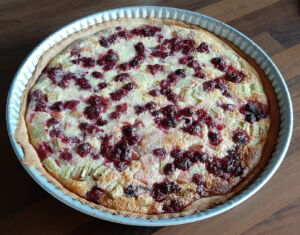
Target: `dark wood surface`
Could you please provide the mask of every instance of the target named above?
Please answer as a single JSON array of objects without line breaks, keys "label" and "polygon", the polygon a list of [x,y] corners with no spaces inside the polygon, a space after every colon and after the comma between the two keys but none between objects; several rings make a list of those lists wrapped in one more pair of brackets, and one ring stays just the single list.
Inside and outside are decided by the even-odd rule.
[{"label": "dark wood surface", "polygon": [[[1,234],[153,234],[228,234],[300,234],[300,120],[300,1],[294,0],[197,0],[123,0],[106,1],[94,0],[89,1],[79,0],[0,0],[0,72],[2,84],[0,88],[1,133],[0,137],[1,149],[0,177],[1,181],[1,189],[0,198],[1,203],[0,222]],[[42,40],[51,33],[68,23],[86,15],[107,9],[135,5],[158,5],[176,7],[199,12],[216,18],[229,24],[255,40],[272,58],[278,66],[285,78],[293,99],[295,123],[292,142],[288,153],[281,167],[271,180],[256,194],[244,203],[228,212],[210,219],[185,225],[161,228],[135,227],[115,224],[93,218],[76,211],[61,203],[48,194],[33,181],[21,166],[14,154],[7,135],[5,117],[5,109],[7,93],[13,77],[18,67],[30,51]]]}]

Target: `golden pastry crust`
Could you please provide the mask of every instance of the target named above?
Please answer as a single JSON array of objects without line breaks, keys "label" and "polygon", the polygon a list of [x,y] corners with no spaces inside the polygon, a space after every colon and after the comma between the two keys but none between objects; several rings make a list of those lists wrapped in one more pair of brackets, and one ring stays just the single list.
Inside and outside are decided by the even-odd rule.
[{"label": "golden pastry crust", "polygon": [[[65,193],[82,202],[100,210],[131,217],[154,218],[161,218],[181,216],[204,210],[229,199],[250,183],[263,167],[273,149],[276,139],[279,120],[276,98],[269,81],[261,70],[251,59],[228,42],[221,40],[214,35],[198,27],[171,20],[151,19],[124,19],[108,22],[93,26],[87,29],[73,34],[47,51],[40,60],[33,76],[29,82],[22,96],[20,116],[15,137],[24,150],[24,162],[30,167],[35,167],[52,183]],[[191,182],[192,173],[187,175],[187,171],[177,169],[168,179],[168,181],[175,181],[181,186],[181,190],[175,194],[165,195],[166,199],[161,203],[152,199],[153,191],[149,193],[153,184],[160,182],[162,178],[155,182],[152,168],[158,167],[160,173],[162,172],[164,161],[158,161],[153,155],[148,157],[153,135],[159,139],[154,144],[160,143],[169,152],[176,146],[184,149],[188,147],[196,151],[201,151],[208,145],[205,129],[200,136],[205,142],[197,142],[198,136],[193,135],[175,130],[161,136],[155,131],[146,134],[135,150],[141,154],[131,161],[128,167],[119,174],[111,166],[101,170],[101,174],[91,177],[85,178],[85,174],[93,174],[96,169],[91,169],[85,164],[78,171],[75,179],[59,174],[56,161],[48,163],[48,171],[43,167],[36,151],[33,146],[37,147],[40,142],[39,132],[37,133],[30,130],[31,116],[27,113],[28,102],[27,98],[31,90],[35,90],[37,82],[43,68],[50,62],[50,67],[59,64],[57,55],[67,46],[77,40],[96,33],[101,36],[102,30],[121,25],[136,26],[145,24],[154,25],[172,28],[176,32],[180,32],[175,36],[186,35],[184,30],[188,29],[188,33],[193,32],[193,39],[198,40],[197,36],[201,34],[200,42],[204,38],[213,49],[220,54],[231,55],[237,58],[230,60],[234,67],[239,66],[238,70],[243,72],[244,76],[242,91],[241,84],[232,82],[228,83],[228,88],[234,95],[236,103],[246,105],[245,100],[269,107],[268,116],[258,121],[259,125],[249,124],[243,120],[241,126],[253,142],[251,147],[250,142],[244,145],[238,150],[243,159],[244,169],[242,175],[225,180],[206,171],[203,175],[206,181],[206,185],[213,193],[206,197],[202,195],[197,196],[195,183]],[[178,200],[185,205],[183,211],[172,213],[164,213],[162,207],[173,200]],[[97,201],[100,205],[85,200],[88,191],[96,185],[105,190]],[[124,193],[124,189],[130,185],[146,186],[141,189],[142,193],[137,197],[127,197]],[[143,105],[151,98],[161,107],[167,103],[165,96],[150,97],[145,91],[142,95]],[[224,157],[226,153],[221,144],[214,147],[208,155],[219,154]],[[117,140],[122,134],[120,123],[109,128]],[[203,70],[209,80],[217,77],[214,68],[205,67]],[[229,126],[221,133],[228,139],[233,135],[229,130],[230,120],[225,124]],[[232,112],[235,118],[244,119],[242,112],[236,109]],[[71,115],[76,119],[83,118],[82,112],[72,111]],[[256,83],[255,93],[247,93],[248,85]],[[217,90],[213,90],[205,94],[213,100],[213,96],[219,95]],[[83,42],[98,43],[94,36],[83,39]],[[64,149],[66,144],[56,138],[55,143],[58,147]],[[88,140],[95,150],[101,149],[93,139]],[[137,82],[137,88],[143,88],[144,84]],[[182,97],[183,104],[189,103]],[[205,163],[194,168],[200,169]],[[254,137],[261,136],[258,142]],[[60,118],[59,112],[55,117]],[[55,100],[57,97],[50,96]],[[233,52],[232,47],[237,52]],[[87,50],[87,54],[92,51]],[[203,56],[199,54],[199,59]],[[28,126],[26,126],[26,116]]]}]

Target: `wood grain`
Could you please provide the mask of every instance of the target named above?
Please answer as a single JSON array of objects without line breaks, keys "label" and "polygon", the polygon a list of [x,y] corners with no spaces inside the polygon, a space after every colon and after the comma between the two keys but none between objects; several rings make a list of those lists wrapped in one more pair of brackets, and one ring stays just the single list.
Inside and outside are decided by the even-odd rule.
[{"label": "wood grain", "polygon": [[300,45],[298,44],[274,56],[273,59],[276,64],[279,68],[281,72],[284,76],[286,80],[288,80],[300,74],[300,49]]},{"label": "wood grain", "polygon": [[273,4],[279,1],[280,0],[254,0],[250,1],[230,0],[223,0],[221,1],[207,6],[199,10],[198,12],[215,18],[225,22],[239,18],[245,15]]},{"label": "wood grain", "polygon": [[281,210],[278,211],[264,221],[260,223],[259,223],[243,233],[242,232],[243,235],[258,234],[270,235],[291,234],[295,234],[293,235],[299,234],[300,228],[300,201],[299,199],[294,202],[290,204],[286,207]]},{"label": "wood grain", "polygon": [[282,45],[274,38],[268,32],[265,32],[261,33],[252,37],[252,40],[256,42],[259,46],[260,45],[263,50],[270,56],[272,56],[281,52],[285,49],[283,45]]},{"label": "wood grain", "polygon": [[228,24],[229,24],[247,35],[251,37],[266,31],[270,33],[272,37],[279,41],[279,43],[288,48],[295,45],[299,43],[300,38],[299,15],[299,1],[295,0],[282,0],[268,7],[257,10],[242,17],[229,21]]},{"label": "wood grain", "polygon": [[[4,134],[0,136],[2,155],[2,164],[0,174],[2,186],[0,220],[1,234],[153,234],[179,235],[184,234],[299,234],[300,228],[300,186],[299,182],[300,174],[300,84],[300,3],[296,0],[207,0],[203,1],[195,0],[126,0],[104,1],[92,0],[88,1],[60,0],[0,0],[0,73],[2,78],[0,106],[0,127]],[[7,92],[14,74],[24,58],[39,42],[53,31],[74,20],[89,14],[106,9],[127,6],[132,5],[157,5],[168,6],[192,10],[206,14],[227,23],[241,31],[258,43],[272,58],[279,68],[287,82],[293,102],[295,118],[293,136],[289,151],[283,163],[276,174],[272,178],[259,192],[237,207],[223,214],[206,220],[185,225],[161,228],[136,227],[116,224],[96,219],[76,211],[53,198],[38,186],[28,175],[20,165],[13,152],[6,133],[5,120],[5,105]]]}]

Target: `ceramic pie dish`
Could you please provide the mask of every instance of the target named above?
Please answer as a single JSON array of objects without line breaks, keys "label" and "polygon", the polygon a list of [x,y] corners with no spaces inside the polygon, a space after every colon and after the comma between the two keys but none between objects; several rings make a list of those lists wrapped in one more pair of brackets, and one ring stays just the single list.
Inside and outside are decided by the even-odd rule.
[{"label": "ceramic pie dish", "polygon": [[[166,13],[168,16],[170,16],[169,14],[170,12],[176,13],[175,16],[179,16],[180,10],[169,9],[170,8],[160,9],[161,10],[156,12],[157,8],[153,8],[153,7],[144,7],[144,8],[127,8],[124,11],[126,13],[124,16],[125,18],[132,18],[133,17],[138,18],[152,17],[151,18],[166,18]],[[128,213],[118,213],[118,210],[115,211],[100,209],[100,210],[97,210],[99,213],[107,214],[109,211],[114,218],[118,218],[118,216],[121,216],[121,219],[123,215],[124,220],[131,219],[136,221],[148,221],[149,223],[153,225],[156,225],[155,223],[157,222],[159,227],[161,224],[162,221],[170,221],[171,222],[173,219],[181,220],[182,218],[169,218],[174,216],[144,216],[142,218],[141,216],[136,216]],[[251,123],[255,121],[260,121],[260,119],[265,118],[267,116],[267,111],[261,111],[261,108],[256,108],[261,105],[256,105],[253,106],[252,102],[251,104],[247,104],[245,107],[247,108],[240,108],[240,110],[242,109],[246,110],[245,119],[246,120]],[[220,32],[216,32],[216,29],[217,27],[213,29],[211,29],[208,27],[203,26],[204,20],[199,18],[193,19],[193,15],[194,13],[189,13],[190,18],[188,18],[190,20],[186,21],[186,23],[196,24],[197,25],[197,19],[198,19],[199,22],[199,26],[201,26],[202,28],[207,28],[208,31],[211,31],[217,35],[230,40],[232,36],[230,37],[230,35],[233,35],[226,30],[220,30]],[[232,77],[232,69],[233,71],[238,71],[236,70],[237,69],[231,66],[231,65],[226,65],[231,72],[228,76],[228,71],[225,76],[229,81],[233,83],[237,83],[240,82],[244,76],[244,74],[240,72],[235,72],[234,77]],[[243,134],[244,132],[241,132],[240,130],[238,134],[236,134],[236,131],[233,137],[234,142],[238,142],[239,149],[241,144],[246,144],[247,140],[248,140],[247,134]],[[70,194],[66,192],[65,190],[59,186],[59,185],[52,181],[47,175],[43,174],[40,175],[42,179],[45,175],[48,180],[45,179],[47,182],[46,184],[49,184],[55,187],[55,189],[61,191],[62,194],[64,194],[64,198],[68,198]],[[242,174],[241,168],[242,166],[239,166],[238,168],[233,171],[234,173],[232,173],[232,171],[229,172],[228,170],[222,170],[222,174],[220,175],[220,171],[218,170],[217,176],[225,178],[228,177],[228,174],[234,174],[235,176],[241,175]],[[176,199],[178,197],[175,198],[176,200],[171,199],[170,204],[171,206],[169,206],[168,204],[162,204],[163,212],[170,212],[170,208],[172,209],[171,212],[174,212],[172,211],[173,205],[175,203],[176,204],[176,207],[175,208],[178,208],[178,205],[182,205],[183,202]],[[83,147],[91,147],[92,142],[88,142],[83,144],[78,145],[82,147],[78,148],[76,147],[77,150],[73,153],[73,155],[79,154],[80,156],[78,156],[82,158],[86,156],[86,151],[82,151],[82,149],[86,150],[86,148],[83,148]],[[126,164],[130,164],[127,157],[123,162],[121,162],[123,164],[121,165],[122,167],[120,167],[119,159],[117,163],[115,160],[111,160],[111,157],[106,158],[109,159],[110,163],[113,163],[115,169],[116,168],[119,172],[122,172],[126,167],[123,167],[126,162]],[[198,218],[200,218],[199,215],[215,209],[215,208],[219,207],[219,206],[209,209],[202,212],[199,212],[195,210],[193,215],[190,215],[191,213],[183,213],[176,216],[181,215],[182,216],[184,215],[183,218],[188,218],[188,217],[198,215]],[[218,145],[219,143],[217,143],[214,141],[219,138],[215,138],[216,134],[213,133],[216,129],[209,130],[208,136],[210,140],[210,144]],[[129,185],[125,191],[127,196],[123,198],[122,201],[126,200],[126,205],[129,205],[132,201],[135,201],[131,199],[127,199],[128,197],[132,197],[127,195],[130,195],[128,192],[131,192],[133,187],[132,185]],[[151,193],[154,199],[158,202],[160,202],[160,200],[164,200],[165,198],[161,199],[161,192],[159,190],[161,190],[160,188],[157,189],[154,189],[154,196],[153,196],[153,188]],[[168,77],[172,75],[174,78],[173,80],[178,78],[175,78],[176,76],[185,77],[185,70],[184,69],[178,69],[175,72],[171,72]],[[91,207],[96,208],[94,210],[100,208],[94,207],[94,205],[88,204],[83,201],[71,195],[71,197],[74,199],[74,198],[78,200],[73,200],[72,202],[83,203],[82,206],[84,208],[85,207],[92,209]],[[237,44],[238,47],[243,51],[243,47],[246,47],[247,49],[246,51],[244,51],[245,53],[248,54],[249,56],[253,57],[253,53],[251,52],[250,47],[246,45],[238,45],[238,43],[236,43],[236,39],[233,40],[233,43]],[[175,164],[176,168],[179,168],[180,170],[187,170],[187,168],[185,169],[181,168],[186,166],[186,164],[182,164],[182,159],[180,159],[180,161],[175,160],[172,164]],[[120,15],[118,16],[117,15],[114,15],[114,11],[110,11],[111,14],[111,18],[108,21],[109,24],[116,18],[124,18],[122,17],[122,10],[119,11]],[[119,101],[120,99],[119,96],[116,97],[116,94],[119,95],[120,92],[117,91],[110,93],[110,96],[113,101]],[[91,108],[88,107],[85,109],[84,114],[90,120],[93,119],[94,115],[87,111],[86,110],[90,110]],[[115,187],[114,190],[110,191],[108,188],[110,188],[111,185],[108,185],[107,190],[106,192],[109,194],[111,198],[114,198],[116,192]],[[39,168],[33,165],[29,165],[26,156],[25,156],[25,162],[27,162],[27,166],[25,168],[29,169],[30,171],[33,170],[34,171],[36,167],[37,170]],[[96,21],[92,25],[91,22],[89,20],[93,17],[94,20],[96,15],[90,17],[84,18],[88,20],[89,25],[87,25],[88,28],[94,28],[90,26],[102,21]],[[168,125],[168,129],[164,123],[165,119],[158,121],[160,123],[158,125],[166,130],[166,129],[169,130],[170,125]],[[270,80],[273,83],[272,85],[275,92],[276,93],[276,87],[274,87],[274,83],[272,79],[272,75],[268,74],[268,70],[264,70],[265,73]],[[183,132],[188,132],[190,135],[197,135],[198,133],[193,132],[191,133],[190,128],[187,130],[187,127],[183,127],[180,129],[183,130]],[[209,171],[212,171],[213,168],[217,167],[213,165],[214,163],[208,163],[206,162],[206,167]],[[66,157],[68,155],[68,158],[70,161],[71,157],[69,158],[69,156],[71,156],[71,153],[69,151],[64,151],[63,154],[64,157],[63,157],[64,160],[68,159]],[[83,101],[86,102],[91,105],[92,103],[96,103],[94,102],[95,96],[92,96],[90,98],[87,99],[83,99],[88,101]],[[248,190],[242,191],[242,193],[235,196],[230,201],[227,201],[220,206],[223,206],[229,203],[228,203],[241,195]],[[100,59],[97,62],[100,65],[103,65],[103,62],[102,61],[105,60],[106,57],[108,57],[108,55],[102,56],[104,59],[102,59],[99,57]],[[127,95],[129,89],[127,89],[127,86],[128,84],[124,85],[124,88],[122,86],[121,91],[123,91],[125,88],[126,92],[121,92]],[[35,109],[36,111],[41,111],[41,105],[39,100]],[[216,85],[216,87],[219,86],[218,90],[222,90],[224,95],[225,90],[228,91],[223,86],[220,89],[221,85]],[[50,109],[54,109],[55,108],[55,111],[59,111],[57,110],[57,105],[58,103],[55,103],[55,105],[50,106]],[[253,58],[256,59],[256,63],[258,63],[262,69],[264,69],[264,65],[259,63],[259,59]],[[88,90],[86,89],[88,87],[84,85],[83,87],[81,83],[79,85],[80,86],[81,90]],[[254,118],[252,114],[253,108],[258,109],[255,111],[256,115],[258,113],[260,114],[255,116]],[[94,191],[91,190],[91,191],[88,192],[86,194],[87,196],[86,198],[88,198],[89,195],[91,195],[91,192],[94,195],[94,191],[96,191],[93,189]],[[172,152],[171,149],[163,149],[164,152],[164,155],[166,155],[166,150],[171,152],[172,157],[174,154],[172,155]],[[215,68],[219,69],[221,71],[224,70],[223,66],[221,69],[219,64],[217,66],[215,65]],[[124,128],[127,128],[126,130],[128,129],[128,124],[126,124],[127,126],[125,127],[124,126],[122,127],[122,131],[124,136],[124,133],[126,134],[127,132],[123,132]],[[275,152],[276,153],[276,148],[278,147],[278,143],[277,143],[271,159],[275,158],[273,157]],[[67,26],[66,28],[64,28],[65,30],[61,30],[66,32],[68,32],[68,29],[73,25],[71,24],[70,27]],[[42,148],[44,153],[44,149],[47,147],[47,149],[49,149],[49,146],[48,145],[45,147],[44,142]],[[116,115],[112,115],[110,116],[110,119],[118,119],[116,118]],[[49,52],[47,51],[47,53],[45,52],[43,54],[44,59],[46,56],[44,55],[49,54],[51,51],[50,49]],[[214,125],[210,124],[210,126],[218,126],[219,129],[222,129],[222,127],[220,127],[220,125],[214,124]],[[62,42],[65,42],[71,39],[72,37],[68,37],[68,39],[64,39]],[[137,49],[137,47],[135,46],[136,49],[139,54],[141,53],[140,47]],[[175,120],[174,122],[180,122],[181,119],[178,117],[178,115],[176,117],[177,118],[177,121]],[[277,98],[279,102],[279,110],[281,114],[280,100],[278,99],[278,95]],[[113,148],[113,152],[112,153],[114,156],[116,151],[119,149],[115,150],[116,147]],[[174,99],[170,100],[168,95],[165,96],[168,98],[169,101],[172,101],[173,103],[175,103]],[[211,84],[203,84],[203,87],[207,87],[210,86]],[[79,62],[83,60],[86,61],[86,57],[83,58],[83,59],[77,59]],[[137,64],[135,62],[134,65],[131,62],[129,63],[131,66],[137,66]],[[120,190],[122,191],[122,186],[119,185],[116,185],[119,186],[120,190],[117,190],[119,194]],[[135,16],[130,16],[130,13],[131,11],[134,12]],[[161,155],[157,153],[158,151],[153,151],[154,155]],[[207,120],[209,114],[205,114],[205,120]],[[255,50],[254,44],[252,44],[251,49]],[[157,183],[154,184],[155,187],[157,186],[157,184],[161,187],[161,182],[160,184]],[[156,192],[157,190],[160,192],[159,197],[158,197]],[[114,57],[118,57],[118,54],[114,52]],[[46,41],[41,44],[41,45],[44,45],[49,39],[46,39]],[[59,45],[61,43],[53,42],[55,45]],[[134,86],[139,86],[138,82],[136,81],[135,85]],[[230,154],[229,155],[232,155],[234,151],[230,150]],[[168,188],[170,185],[175,187],[173,184],[173,182],[168,185]],[[133,141],[129,142],[129,145],[135,145],[135,143],[130,144]],[[118,147],[121,143],[118,143],[116,144],[117,148],[120,148]],[[172,22],[169,20],[169,21],[166,20],[163,20],[163,22]],[[215,59],[212,59],[211,61],[214,61],[212,63],[215,64]],[[154,214],[157,214],[158,211],[156,210],[154,211]],[[140,28],[137,29],[133,29],[133,32],[140,29]],[[51,162],[51,166],[55,165],[55,163]],[[230,95],[228,93],[226,93],[226,96],[229,97]],[[117,221],[117,222],[128,223],[123,221]],[[107,17],[108,15],[104,13],[104,17]],[[239,74],[240,77],[237,78],[236,74]],[[154,13],[157,13],[158,14],[158,17],[156,15],[153,15]],[[130,86],[130,88],[135,88],[133,85]],[[267,146],[271,146],[270,143],[267,143]],[[78,85],[78,80],[76,80],[76,85]],[[83,128],[79,124],[81,131]],[[81,27],[80,30],[84,29],[85,27]],[[229,34],[228,35],[224,35],[224,32]],[[86,63],[84,62],[84,66],[83,67],[86,67]],[[105,47],[108,45],[105,43],[105,45],[102,46]],[[203,46],[200,51],[203,52]],[[196,111],[196,113],[199,113],[200,111],[199,110]],[[280,136],[280,131],[279,131],[279,140],[281,136]],[[101,153],[102,155],[105,156],[105,153]],[[195,70],[194,66],[190,66]],[[18,133],[20,133],[20,131],[18,127]],[[98,77],[99,73],[98,72],[96,77]],[[20,143],[20,138],[17,137]],[[81,20],[79,22],[83,22],[84,20]],[[71,33],[74,33],[73,35],[77,35],[74,33],[75,31]],[[163,94],[162,90],[163,88],[161,88],[161,92]],[[243,137],[241,142],[241,135]],[[95,159],[95,154],[93,155],[93,157]],[[200,182],[196,181],[197,183],[196,184],[199,185],[198,183]],[[138,195],[138,199],[140,198],[140,195]],[[113,216],[113,214],[119,214],[119,215],[115,215]],[[182,16],[185,17],[186,15],[184,14]],[[125,104],[120,105],[123,107]],[[273,134],[271,136],[274,136],[275,137],[275,134]],[[28,156],[27,149],[25,148]],[[51,169],[46,167],[49,170],[51,171]],[[37,171],[38,172],[38,175],[41,171]],[[225,25],[222,25],[222,27],[225,27]],[[103,41],[100,41],[100,45]],[[183,109],[177,112],[181,112]],[[164,113],[164,110],[162,110],[162,113]],[[201,111],[201,115],[204,113]],[[244,111],[240,111],[242,114]],[[212,134],[214,138],[211,138]],[[52,150],[50,149],[50,152],[52,153]],[[235,153],[235,157],[237,155],[237,153]],[[148,220],[146,220],[144,218],[148,218]],[[243,72],[248,70],[245,69]],[[48,162],[49,158],[46,159]],[[78,63],[73,63],[73,64],[78,64]],[[187,69],[187,72],[189,72],[189,70]],[[287,93],[287,98],[288,98],[288,93]],[[9,103],[8,103],[8,108],[9,108]],[[282,120],[280,125],[282,125]],[[224,138],[224,143],[226,138]],[[86,145],[86,146],[81,146],[81,145]],[[124,175],[126,179],[127,176]],[[252,190],[252,193],[254,192],[254,190]],[[109,219],[109,218],[104,218],[104,219]],[[179,222],[179,223],[184,223],[184,222]],[[257,55],[258,52],[254,55]],[[273,99],[273,100],[276,100],[276,98]],[[170,126],[175,127],[175,126],[172,126],[173,124]],[[177,133],[177,136],[180,135]],[[286,139],[289,140],[289,137]],[[171,14],[171,18],[172,18],[172,14]],[[185,21],[181,19],[181,21]],[[209,26],[209,22],[207,26]],[[124,70],[122,66],[122,70]],[[52,74],[52,70],[51,70],[51,74]],[[118,78],[118,82],[120,82]],[[271,102],[271,106],[273,106]],[[161,109],[165,109],[163,107]],[[47,126],[49,127],[47,122]],[[291,126],[291,122],[289,124]],[[162,150],[162,149],[158,149],[158,150]],[[261,177],[257,178],[257,180]],[[177,178],[177,182],[179,182]],[[252,183],[250,187],[253,185]],[[153,220],[149,220],[149,219],[153,219]],[[166,69],[162,70],[165,71]],[[129,77],[128,73],[127,76]],[[81,82],[82,78],[80,79]],[[115,11],[118,12],[118,10]],[[101,15],[101,13],[98,14]],[[142,43],[139,43],[143,45]],[[184,49],[183,49],[183,52],[184,52]],[[139,55],[141,57],[142,55]],[[151,59],[154,59],[151,57]],[[90,65],[90,62],[88,63]],[[199,74],[199,71],[198,71],[198,74]],[[130,91],[133,89],[130,89]],[[36,98],[33,98],[33,99],[36,99]],[[77,104],[79,101],[77,101]],[[127,107],[127,104],[126,104],[126,107]],[[116,113],[114,112],[112,114]],[[192,139],[190,141],[193,141]],[[275,143],[275,140],[273,142]],[[139,149],[136,150],[139,151]],[[38,150],[38,152],[41,152]],[[159,152],[162,152],[162,151],[159,151]],[[130,165],[130,167],[133,167]],[[193,180],[195,175],[193,177]],[[193,181],[195,183],[194,179]],[[83,181],[83,182],[86,182],[86,181]],[[258,189],[258,187],[255,188]],[[243,197],[243,198],[246,198],[246,197]],[[59,198],[59,199],[62,199],[62,198]],[[107,199],[109,201],[110,199]],[[74,206],[74,204],[71,205]],[[132,206],[129,207],[132,208]],[[149,211],[148,211],[148,214],[149,214]],[[178,212],[178,211],[175,211],[175,212]],[[137,217],[137,218],[134,218],[134,217]],[[167,10],[169,9],[170,11]],[[269,69],[270,67],[267,68]],[[194,213],[197,212],[196,214]],[[184,11],[182,13],[184,13]],[[122,59],[122,57],[120,59]],[[203,65],[205,67],[205,65]],[[36,71],[38,71],[38,69]],[[67,105],[69,107],[69,105]],[[38,114],[40,114],[40,112]],[[186,139],[186,137],[184,137]],[[122,143],[124,145],[124,143]],[[82,181],[82,179],[80,179]],[[103,179],[101,181],[103,181]],[[52,184],[50,182],[52,182]],[[135,212],[135,210],[133,212]],[[194,219],[196,219],[196,217]]]}]

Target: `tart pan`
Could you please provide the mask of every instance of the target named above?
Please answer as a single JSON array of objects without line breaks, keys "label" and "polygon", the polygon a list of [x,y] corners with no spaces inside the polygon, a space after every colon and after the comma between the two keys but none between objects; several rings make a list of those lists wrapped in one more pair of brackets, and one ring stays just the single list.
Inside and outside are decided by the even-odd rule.
[{"label": "tart pan", "polygon": [[[9,137],[12,145],[17,157],[25,169],[34,180],[49,193],[56,198],[64,203],[77,210],[100,219],[123,224],[141,226],[167,226],[188,223],[205,219],[219,214],[229,210],[243,202],[255,193],[269,180],[279,167],[287,151],[291,138],[293,123],[293,111],[290,96],[284,80],[278,69],[267,54],[257,45],[250,39],[235,29],[213,18],[197,13],[185,10],[173,8],[156,6],[137,6],[108,10],[90,15],[73,22],[65,26],[52,34],[39,44],[26,58],[17,71],[13,80],[8,94],[6,112],[6,118]],[[53,185],[34,168],[29,167],[22,162],[24,155],[22,150],[14,138],[14,136],[17,125],[20,108],[20,103],[22,94],[37,65],[40,58],[48,49],[73,33],[99,23],[122,18],[149,18],[157,18],[172,19],[199,26],[221,37],[226,39],[252,58],[259,66],[270,80],[278,101],[280,116],[280,125],[276,145],[272,154],[263,170],[254,181],[238,194],[229,200],[222,204],[202,212],[182,217],[159,219],[146,219],[126,217],[105,212],[95,209],[76,200],[65,194]]]}]

